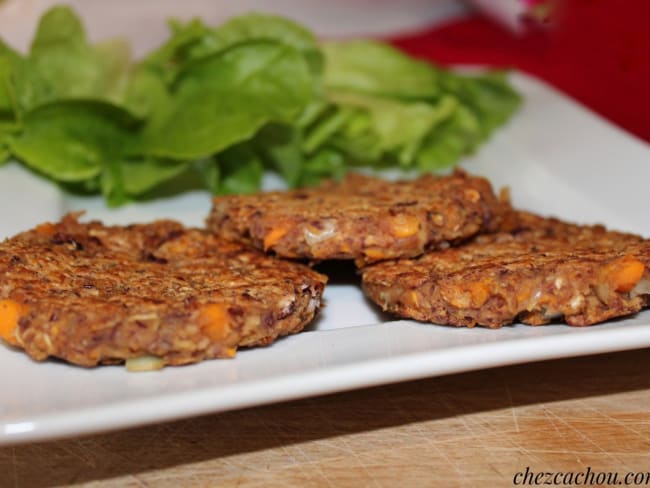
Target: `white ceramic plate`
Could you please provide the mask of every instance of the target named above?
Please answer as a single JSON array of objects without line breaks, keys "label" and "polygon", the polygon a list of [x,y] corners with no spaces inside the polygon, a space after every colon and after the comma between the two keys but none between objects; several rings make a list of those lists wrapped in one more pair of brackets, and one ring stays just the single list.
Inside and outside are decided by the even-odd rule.
[{"label": "white ceramic plate", "polygon": [[[645,347],[650,346],[650,310],[630,318],[583,329],[557,325],[536,328],[518,325],[497,330],[463,329],[421,324],[409,321],[390,322],[362,297],[353,274],[342,272],[326,290],[327,306],[319,320],[305,332],[279,341],[271,347],[240,351],[234,360],[220,360],[148,373],[127,373],[123,367],[111,366],[88,370],[57,362],[35,363],[22,353],[0,345],[0,445],[89,433],[373,385],[529,361]],[[468,171],[488,176],[497,187],[508,184],[516,206],[581,222],[602,222],[612,227],[648,235],[650,231],[650,194],[647,187],[650,177],[650,148],[580,107],[542,83],[520,74],[512,80],[525,96],[525,107],[475,157],[463,162]],[[72,198],[59,194],[53,186],[30,175],[13,163],[0,170],[0,235],[7,236],[46,220],[58,219],[66,210],[87,208],[91,217],[111,222],[145,221],[165,216],[177,218],[188,224],[201,224],[210,204],[206,194],[190,194],[168,201],[108,211],[99,200]]]}]

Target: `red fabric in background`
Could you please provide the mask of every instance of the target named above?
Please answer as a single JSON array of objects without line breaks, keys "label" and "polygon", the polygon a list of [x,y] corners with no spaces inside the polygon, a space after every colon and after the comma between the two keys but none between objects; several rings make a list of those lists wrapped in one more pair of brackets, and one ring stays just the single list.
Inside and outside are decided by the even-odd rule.
[{"label": "red fabric in background", "polygon": [[550,29],[517,36],[489,20],[477,15],[450,23],[432,30],[393,40],[394,44],[413,55],[444,64],[453,63],[486,64],[520,69],[543,79],[628,131],[650,143],[650,0],[565,0],[559,7]]}]

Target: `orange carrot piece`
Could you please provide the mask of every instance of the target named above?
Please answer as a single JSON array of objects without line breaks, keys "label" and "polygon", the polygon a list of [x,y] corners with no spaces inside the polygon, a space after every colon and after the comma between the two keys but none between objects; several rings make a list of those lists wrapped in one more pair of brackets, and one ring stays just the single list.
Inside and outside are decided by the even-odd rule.
[{"label": "orange carrot piece", "polygon": [[643,276],[645,269],[645,264],[633,257],[628,255],[611,263],[608,267],[608,277],[613,289],[618,292],[629,292],[638,282]]},{"label": "orange carrot piece", "polygon": [[226,339],[230,331],[229,318],[226,305],[218,303],[206,305],[201,311],[199,318],[199,324],[202,330],[212,339],[216,341],[221,341]]},{"label": "orange carrot piece", "polygon": [[418,232],[419,228],[419,221],[417,217],[412,215],[398,215],[393,217],[391,221],[391,228],[392,234],[396,237],[401,238],[405,238],[414,235]]},{"label": "orange carrot piece", "polygon": [[268,232],[264,238],[263,246],[264,244],[264,250],[268,250],[270,248],[278,242],[288,233],[288,228],[278,227],[273,229],[269,233]]},{"label": "orange carrot piece", "polygon": [[48,222],[46,222],[39,225],[35,228],[35,231],[39,234],[47,236],[53,236],[56,231],[56,226],[52,223]]},{"label": "orange carrot piece", "polygon": [[18,321],[23,313],[23,306],[19,303],[10,299],[0,300],[0,338],[1,338],[8,343],[13,345],[17,345],[17,341],[15,335],[15,331],[18,325]]},{"label": "orange carrot piece", "polygon": [[363,251],[365,256],[371,259],[382,259],[386,257],[386,253],[381,249],[377,248],[368,248]]},{"label": "orange carrot piece", "polygon": [[490,293],[489,287],[485,284],[480,282],[476,282],[471,284],[469,289],[472,297],[472,305],[475,307],[481,307],[486,302],[489,297]]}]

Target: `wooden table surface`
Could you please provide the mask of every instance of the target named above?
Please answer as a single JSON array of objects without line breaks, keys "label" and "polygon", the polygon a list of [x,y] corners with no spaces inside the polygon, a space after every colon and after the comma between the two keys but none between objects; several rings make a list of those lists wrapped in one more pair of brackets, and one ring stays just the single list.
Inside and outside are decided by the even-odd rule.
[{"label": "wooden table surface", "polygon": [[617,472],[620,480],[626,473],[650,472],[650,349],[505,367],[312,398],[87,437],[0,448],[0,487],[65,486],[72,485],[130,487],[244,486],[249,487],[372,486],[512,486],[514,476],[528,467],[530,472]]}]

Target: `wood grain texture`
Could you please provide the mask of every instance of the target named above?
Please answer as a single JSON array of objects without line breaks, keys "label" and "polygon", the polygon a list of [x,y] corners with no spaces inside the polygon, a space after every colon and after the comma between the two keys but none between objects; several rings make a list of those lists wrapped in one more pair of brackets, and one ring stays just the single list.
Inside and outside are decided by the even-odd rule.
[{"label": "wood grain texture", "polygon": [[94,436],[4,448],[0,448],[0,487],[94,486],[123,487],[235,486],[252,487],[283,486],[319,487],[324,486],[511,486],[514,474],[527,468],[537,471],[615,470],[623,475],[629,471],[650,472],[650,349],[514,366],[436,378],[307,399]]}]

